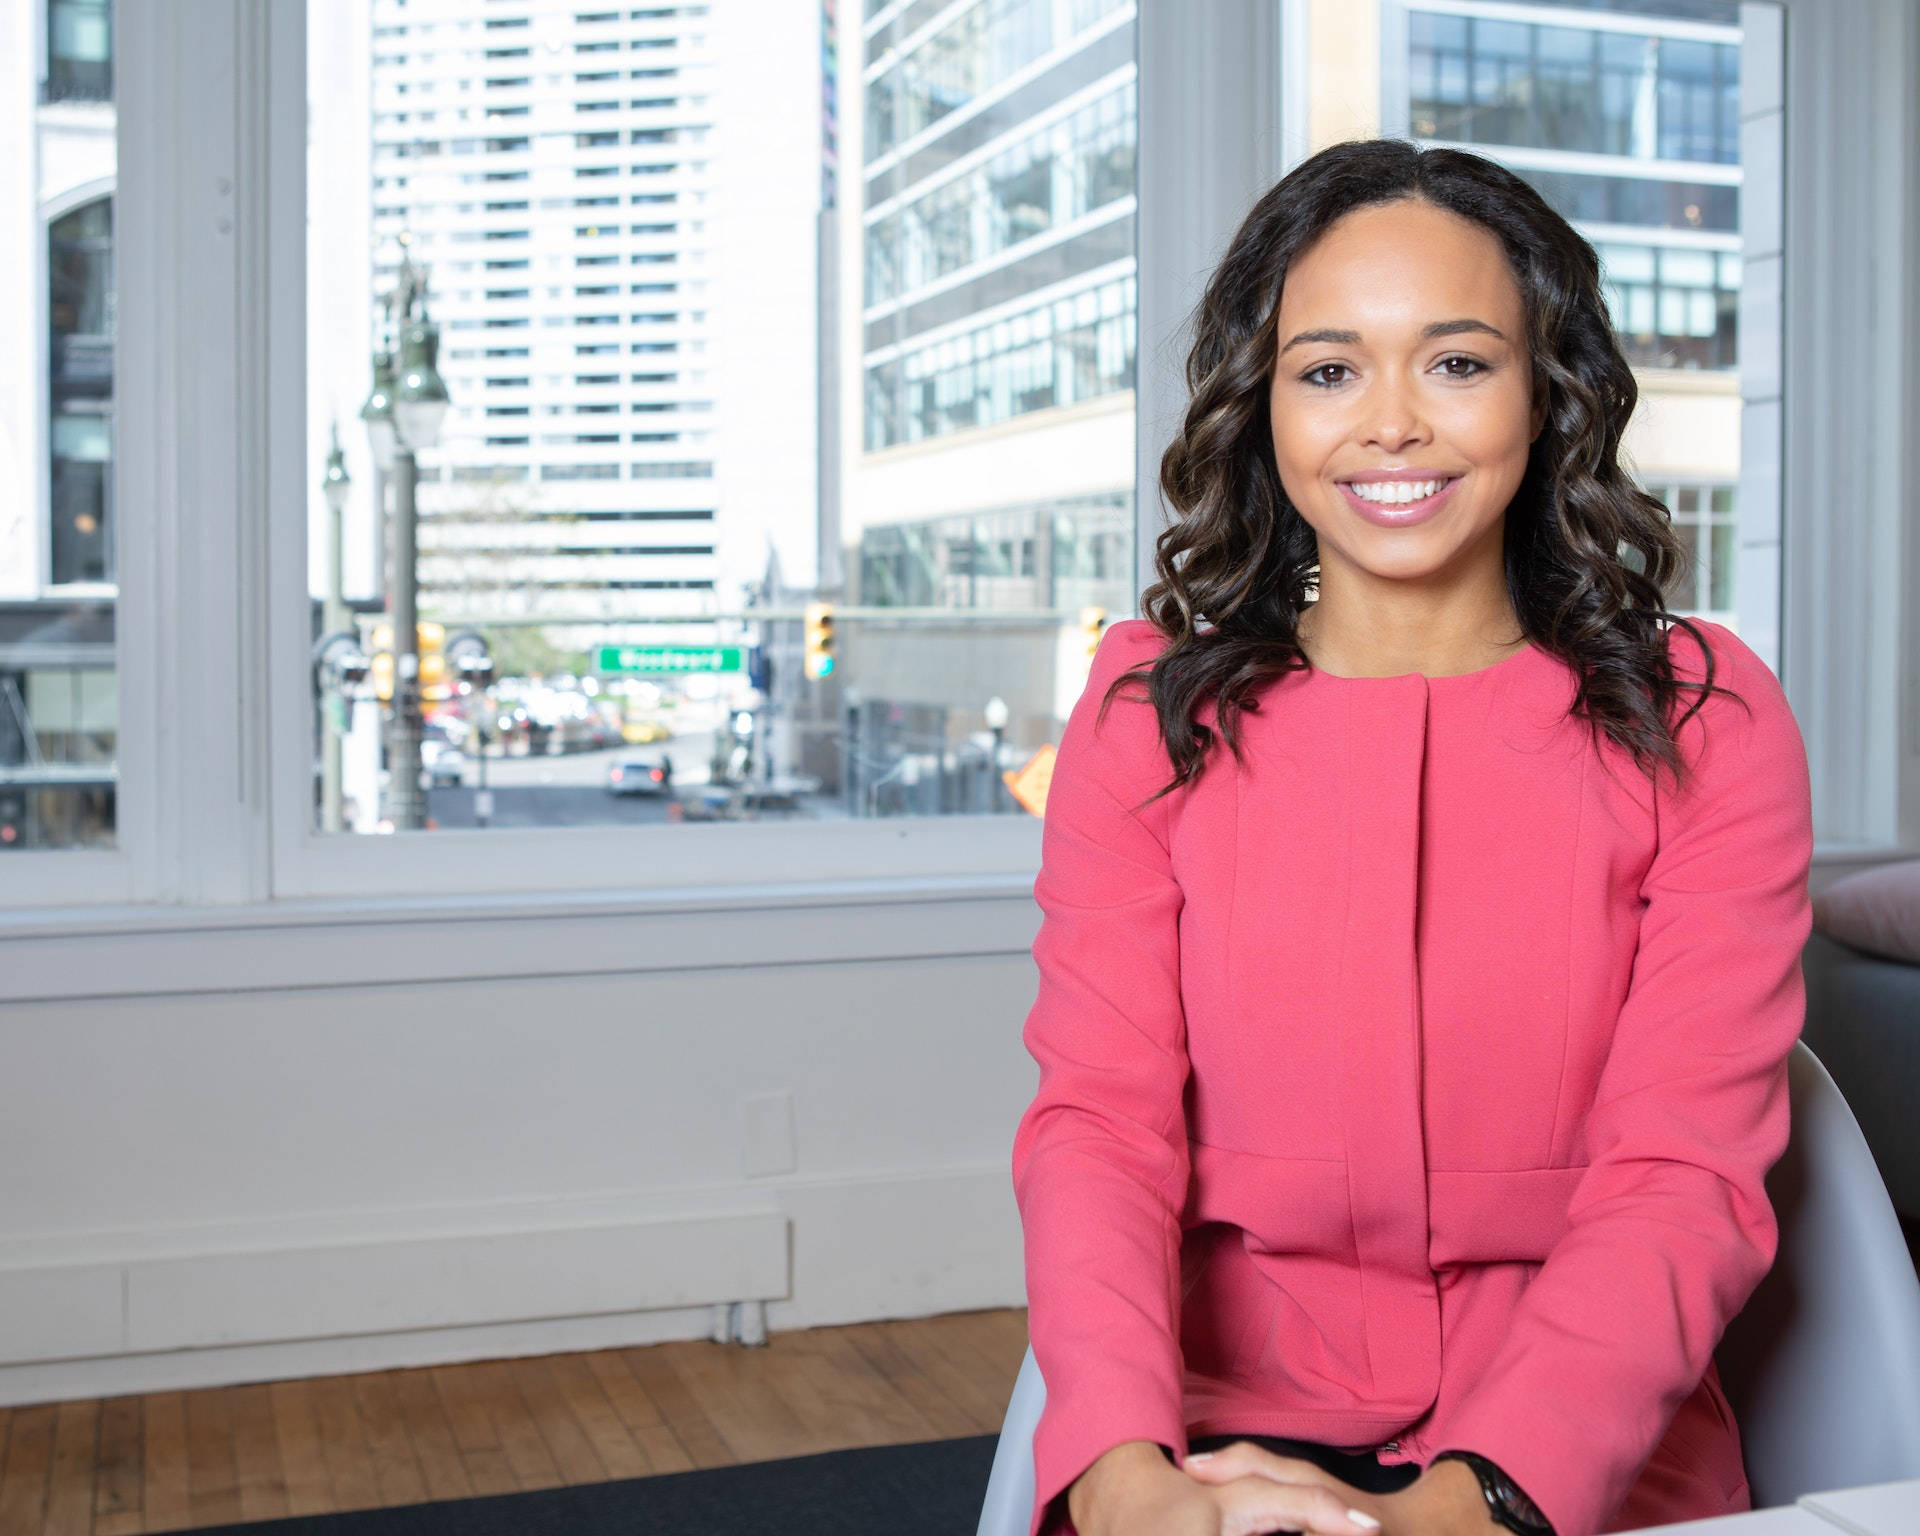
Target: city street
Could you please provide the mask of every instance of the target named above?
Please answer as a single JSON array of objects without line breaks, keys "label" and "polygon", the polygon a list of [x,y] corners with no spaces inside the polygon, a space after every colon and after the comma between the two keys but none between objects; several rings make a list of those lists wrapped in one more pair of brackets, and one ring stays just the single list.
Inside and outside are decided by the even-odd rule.
[{"label": "city street", "polygon": [[[702,801],[710,780],[711,731],[701,731],[658,743],[542,757],[489,757],[486,764],[487,787],[494,797],[490,827],[541,827],[662,824],[669,820],[669,806],[676,801]],[[433,787],[427,795],[427,814],[431,825],[445,829],[475,827],[476,764],[468,758],[462,786]],[[657,762],[666,755],[673,765],[673,790],[663,794],[613,795],[607,790],[609,768],[616,762]],[[842,818],[846,813],[837,796],[805,796],[799,810],[764,812],[769,818]],[[698,808],[687,820],[701,819]]]}]

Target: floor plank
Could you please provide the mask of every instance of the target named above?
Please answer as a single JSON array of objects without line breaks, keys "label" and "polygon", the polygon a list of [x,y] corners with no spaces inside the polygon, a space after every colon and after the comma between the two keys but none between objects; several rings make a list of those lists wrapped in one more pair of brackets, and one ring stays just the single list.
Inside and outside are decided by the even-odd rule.
[{"label": "floor plank", "polygon": [[393,1373],[394,1401],[418,1462],[428,1500],[440,1500],[473,1496],[475,1492],[430,1371],[417,1369]]},{"label": "floor plank", "polygon": [[586,1364],[633,1439],[646,1456],[653,1474],[692,1470],[695,1464],[687,1448],[618,1351],[594,1351],[578,1357]]},{"label": "floor plank", "polygon": [[650,1398],[657,1405],[696,1469],[738,1464],[739,1459],[671,1363],[658,1345],[620,1350],[623,1362]]},{"label": "floor plank", "polygon": [[229,1387],[0,1408],[0,1536],[135,1536],[201,1526],[384,1507],[677,1472],[863,1445],[900,1444],[997,1430],[1026,1341],[1024,1310],[774,1332],[763,1349],[693,1341]]},{"label": "floor plank", "polygon": [[996,1432],[1004,1412],[1006,1397],[978,1378],[985,1373],[985,1362],[978,1360],[969,1349],[960,1352],[967,1363],[957,1363],[952,1353],[942,1346],[941,1331],[930,1327],[925,1320],[899,1320],[877,1325],[955,1407],[967,1413],[972,1422],[974,1434]]},{"label": "floor plank", "polygon": [[481,1390],[470,1366],[434,1367],[429,1373],[445,1413],[463,1470],[476,1495],[490,1495],[517,1491],[520,1486],[498,1437]]},{"label": "floor plank", "polygon": [[916,1406],[882,1375],[873,1370],[851,1342],[836,1334],[821,1330],[773,1334],[767,1351],[770,1367],[787,1361],[789,1369],[773,1373],[772,1386],[805,1421],[829,1428],[836,1447],[906,1443],[939,1438],[939,1433]]},{"label": "floor plank", "polygon": [[90,1536],[94,1487],[98,1458],[100,1406],[97,1400],[61,1402],[56,1412],[55,1433],[43,1530],[49,1536]]},{"label": "floor plank", "polygon": [[295,1381],[270,1384],[271,1410],[290,1516],[330,1513],[334,1508],[332,1486],[310,1383]]},{"label": "floor plank", "polygon": [[379,1485],[372,1455],[355,1403],[351,1378],[332,1377],[314,1380],[309,1387],[320,1444],[327,1467],[333,1507],[335,1512],[381,1507]]},{"label": "floor plank", "polygon": [[646,1476],[656,1470],[642,1448],[634,1439],[586,1361],[577,1355],[557,1356],[547,1362],[556,1389],[592,1448],[608,1478],[618,1479]]},{"label": "floor plank", "polygon": [[548,1449],[564,1483],[571,1485],[605,1481],[609,1474],[559,1388],[547,1358],[520,1358],[511,1363],[511,1375]]},{"label": "floor plank", "polygon": [[242,1521],[253,1521],[284,1517],[290,1512],[288,1491],[277,1434],[271,1387],[265,1383],[233,1388],[231,1398],[235,1470]]},{"label": "floor plank", "polygon": [[0,1536],[39,1536],[43,1526],[52,1463],[56,1410],[51,1404],[16,1408],[10,1414],[5,1461],[0,1463]]},{"label": "floor plank", "polygon": [[348,1378],[367,1443],[382,1506],[389,1507],[424,1502],[427,1497],[425,1480],[399,1408],[391,1372],[364,1373]]},{"label": "floor plank", "polygon": [[185,1394],[185,1411],[188,1447],[188,1506],[192,1526],[204,1526],[234,1523],[240,1519],[238,1480],[234,1453],[231,1389],[202,1389]]},{"label": "floor plank", "polygon": [[482,1362],[466,1369],[472,1371],[506,1460],[520,1489],[527,1490],[563,1486],[565,1482],[512,1374],[511,1362]]},{"label": "floor plank", "polygon": [[[118,1520],[138,1526],[142,1495],[142,1399],[129,1395],[106,1400],[102,1404],[99,1456],[93,1509],[95,1536],[100,1536],[100,1522]],[[134,1515],[132,1523],[123,1519]]]},{"label": "floor plank", "polygon": [[176,1391],[148,1394],[143,1399],[143,1531],[151,1532],[184,1529],[190,1525],[185,1394]]},{"label": "floor plank", "polygon": [[651,1346],[683,1383],[727,1445],[736,1461],[747,1462],[803,1455],[820,1448],[790,1408],[766,1389],[759,1351],[703,1340]]},{"label": "floor plank", "polygon": [[915,1406],[937,1436],[947,1439],[982,1433],[978,1421],[924,1373],[893,1336],[880,1324],[864,1324],[840,1330],[851,1348],[857,1351],[866,1363]]}]

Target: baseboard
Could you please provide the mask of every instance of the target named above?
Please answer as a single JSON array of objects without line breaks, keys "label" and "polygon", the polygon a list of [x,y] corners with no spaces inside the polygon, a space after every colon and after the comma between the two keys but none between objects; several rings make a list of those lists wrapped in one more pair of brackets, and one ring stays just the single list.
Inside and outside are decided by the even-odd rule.
[{"label": "baseboard", "polygon": [[763,1300],[773,1329],[1022,1304],[1019,1228],[1005,1165],[993,1164],[547,1204],[369,1213],[233,1227],[84,1235],[0,1243],[0,1406],[222,1385],[710,1337],[716,1303]]}]

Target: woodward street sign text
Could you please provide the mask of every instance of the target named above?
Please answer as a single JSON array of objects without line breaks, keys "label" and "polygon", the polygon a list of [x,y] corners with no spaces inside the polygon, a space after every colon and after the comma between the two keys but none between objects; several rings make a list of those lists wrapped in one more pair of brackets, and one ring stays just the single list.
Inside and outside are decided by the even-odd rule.
[{"label": "woodward street sign text", "polygon": [[672,674],[700,672],[735,672],[743,669],[743,646],[663,646],[603,646],[598,648],[596,671],[603,673],[649,673]]}]

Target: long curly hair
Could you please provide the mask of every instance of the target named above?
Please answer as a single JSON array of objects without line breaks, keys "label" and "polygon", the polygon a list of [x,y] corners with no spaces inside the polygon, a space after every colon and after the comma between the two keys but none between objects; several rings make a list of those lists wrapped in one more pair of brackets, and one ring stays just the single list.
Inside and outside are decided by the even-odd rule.
[{"label": "long curly hair", "polygon": [[[1157,580],[1142,593],[1141,611],[1171,642],[1155,659],[1116,676],[1100,705],[1101,717],[1123,683],[1144,681],[1175,775],[1142,805],[1198,779],[1216,732],[1195,714],[1212,697],[1220,735],[1240,760],[1239,711],[1259,709],[1258,692],[1274,677],[1309,668],[1296,628],[1319,568],[1316,535],[1281,488],[1271,431],[1270,397],[1282,287],[1291,264],[1346,212],[1415,198],[1475,221],[1500,239],[1524,299],[1536,391],[1547,394],[1547,417],[1504,521],[1505,584],[1523,630],[1535,647],[1572,665],[1581,681],[1570,712],[1621,745],[1650,776],[1664,763],[1679,784],[1685,768],[1675,737],[1711,691],[1739,697],[1713,684],[1714,655],[1695,624],[1664,609],[1662,594],[1687,557],[1664,504],[1634,484],[1617,460],[1621,437],[1637,402],[1638,384],[1614,337],[1594,249],[1521,178],[1482,156],[1393,138],[1337,142],[1308,158],[1261,197],[1241,223],[1196,308],[1184,377],[1191,395],[1179,433],[1161,458],[1160,487],[1177,516],[1155,541]],[[1705,682],[1676,678],[1667,649],[1666,625],[1683,625],[1701,646]],[[1680,688],[1700,691],[1685,714],[1668,724]]]}]

